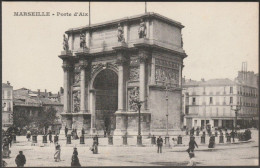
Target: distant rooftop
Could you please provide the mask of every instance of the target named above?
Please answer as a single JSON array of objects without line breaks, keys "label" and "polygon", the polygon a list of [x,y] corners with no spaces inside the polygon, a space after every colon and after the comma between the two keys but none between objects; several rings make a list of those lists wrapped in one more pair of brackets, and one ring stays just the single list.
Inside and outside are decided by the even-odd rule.
[{"label": "distant rooftop", "polygon": [[189,80],[185,80],[185,82],[183,84],[184,88],[186,86],[218,86],[233,85],[237,83],[235,82],[234,81],[227,78],[223,79],[211,79],[206,81],[202,80],[201,81]]}]

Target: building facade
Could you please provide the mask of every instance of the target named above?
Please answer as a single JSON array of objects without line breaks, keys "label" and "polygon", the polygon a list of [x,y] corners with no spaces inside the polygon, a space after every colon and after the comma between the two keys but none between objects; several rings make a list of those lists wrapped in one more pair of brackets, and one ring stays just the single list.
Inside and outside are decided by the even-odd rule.
[{"label": "building facade", "polygon": [[[235,120],[237,125],[242,128],[246,128],[258,125],[259,105],[258,107],[258,75],[251,72],[239,71],[238,76],[235,80],[225,79],[214,79],[206,81],[204,80],[198,81],[186,80],[183,85],[183,111],[185,115],[184,120],[184,125],[188,128],[196,127],[200,127],[204,128],[206,124],[212,127],[233,128],[235,125]],[[242,108],[238,111],[237,116],[234,110],[237,108]]]},{"label": "building facade", "polygon": [[141,117],[141,129],[143,134],[159,131],[165,131],[166,127],[166,97],[165,84],[169,88],[168,95],[169,130],[180,129],[181,121],[181,95],[183,60],[186,56],[183,46],[181,30],[184,26],[180,23],[155,13],[144,14],[111,21],[104,23],[71,29],[66,32],[68,38],[64,35],[63,51],[59,57],[63,60],[64,80],[64,112],[62,113],[63,129],[66,126],[70,129],[74,128],[78,130],[85,129],[87,133],[91,134],[100,131],[112,131],[114,135],[131,134],[137,134],[138,120],[138,110],[136,101],[142,101],[140,113]]},{"label": "building facade", "polygon": [[13,85],[12,87],[8,81],[6,82],[8,83],[2,83],[2,129],[6,130],[9,127],[13,124],[12,116],[13,112]]},{"label": "building facade", "polygon": [[[61,115],[60,115],[63,110],[63,104],[57,100],[61,99],[60,98],[59,94],[51,94],[51,92],[47,92],[45,89],[45,92],[41,92],[40,90],[36,91],[32,91],[28,89],[24,88],[14,90],[14,100],[13,105],[15,114],[22,114],[30,116],[32,122],[33,121],[43,114],[40,113],[46,112],[49,108],[53,107],[57,112],[56,114],[57,118],[57,119],[52,125],[49,129],[55,132],[59,132],[59,130],[61,127]],[[41,132],[45,132],[43,128],[39,128],[40,133]],[[52,98],[55,97],[55,99]],[[14,123],[16,122],[15,120]]]}]

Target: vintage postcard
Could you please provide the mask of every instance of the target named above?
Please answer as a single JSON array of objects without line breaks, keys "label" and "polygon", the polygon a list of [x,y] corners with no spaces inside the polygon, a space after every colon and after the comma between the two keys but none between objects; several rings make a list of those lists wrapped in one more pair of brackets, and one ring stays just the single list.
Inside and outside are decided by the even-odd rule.
[{"label": "vintage postcard", "polygon": [[2,160],[2,167],[64,167],[141,166],[259,166],[259,73],[258,69],[259,43],[259,2],[105,2],[31,2],[23,1],[19,2],[3,1],[2,6]]}]

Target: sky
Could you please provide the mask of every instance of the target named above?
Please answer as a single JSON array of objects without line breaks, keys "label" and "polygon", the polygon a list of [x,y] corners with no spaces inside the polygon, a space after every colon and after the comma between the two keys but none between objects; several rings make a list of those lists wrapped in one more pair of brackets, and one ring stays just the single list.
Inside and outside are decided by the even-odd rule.
[{"label": "sky", "polygon": [[[199,80],[203,78],[206,80],[216,78],[228,78],[233,79],[237,76],[237,72],[241,70],[242,62],[247,62],[247,70],[258,73],[259,19],[259,4],[256,2],[223,2],[219,3],[211,2],[147,2],[147,11],[158,13],[169,18],[180,22],[185,26],[182,30],[183,38],[183,47],[188,57],[184,59],[184,64],[183,75],[187,79]],[[87,2],[2,2],[2,82],[9,81],[15,90],[24,87],[33,90],[41,89],[57,93],[60,87],[63,87],[63,71],[61,67],[62,61],[58,56],[62,50],[63,35],[65,31],[71,28],[88,25],[89,20],[88,16],[53,16],[49,17],[21,16],[13,16],[15,12],[42,12],[61,13],[88,12],[89,7]],[[91,2],[91,23],[93,24],[111,20],[144,13],[145,7],[145,2]]]}]

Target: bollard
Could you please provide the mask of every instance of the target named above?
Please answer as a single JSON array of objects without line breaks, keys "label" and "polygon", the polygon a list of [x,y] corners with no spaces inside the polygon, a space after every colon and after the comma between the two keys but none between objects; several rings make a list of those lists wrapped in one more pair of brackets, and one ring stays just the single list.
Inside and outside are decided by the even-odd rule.
[{"label": "bollard", "polygon": [[141,135],[137,135],[137,145],[141,146],[142,144],[142,136]]},{"label": "bollard", "polygon": [[71,144],[71,135],[69,133],[67,136],[67,140],[66,144]]},{"label": "bollard", "polygon": [[154,145],[156,144],[156,137],[153,135],[151,138],[151,144]]},{"label": "bollard", "polygon": [[224,137],[225,136],[221,135],[219,137],[219,143],[224,143]]},{"label": "bollard", "polygon": [[80,144],[85,144],[84,139],[84,135],[81,135],[80,138]]},{"label": "bollard", "polygon": [[205,144],[205,136],[204,133],[201,137],[201,144]]},{"label": "bollard", "polygon": [[42,143],[47,143],[47,135],[43,135],[43,139]]},{"label": "bollard", "polygon": [[177,144],[182,144],[182,139],[181,135],[179,135],[177,140]]},{"label": "bollard", "polygon": [[32,138],[32,143],[37,143],[37,135],[33,135]]},{"label": "bollard", "polygon": [[59,140],[59,136],[57,135],[55,135],[54,138],[54,143],[56,143],[57,141],[57,144]]},{"label": "bollard", "polygon": [[231,143],[231,136],[229,134],[227,137],[227,141],[225,142],[230,143]]},{"label": "bollard", "polygon": [[218,137],[218,132],[216,130],[215,135],[215,137]]},{"label": "bollard", "polygon": [[109,145],[113,145],[113,136],[108,136],[108,143]]},{"label": "bollard", "polygon": [[123,137],[122,135],[123,141],[123,145],[127,145],[127,136],[125,134]]}]

